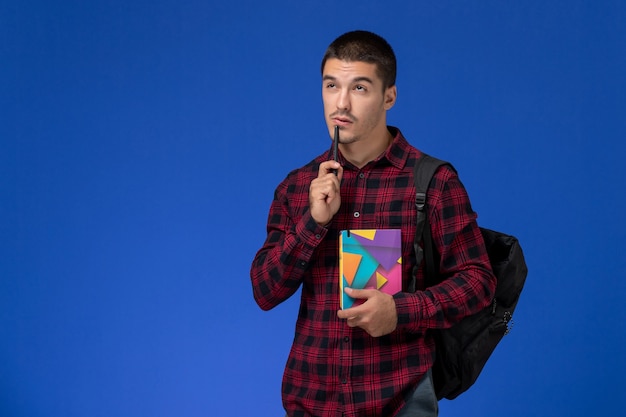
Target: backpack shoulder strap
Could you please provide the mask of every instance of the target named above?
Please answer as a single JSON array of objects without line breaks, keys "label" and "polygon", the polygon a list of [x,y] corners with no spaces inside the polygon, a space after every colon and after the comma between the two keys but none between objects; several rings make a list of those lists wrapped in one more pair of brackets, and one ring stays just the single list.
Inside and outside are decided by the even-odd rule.
[{"label": "backpack shoulder strap", "polygon": [[[409,286],[408,292],[416,292],[416,273],[423,259],[425,263],[425,276],[428,282],[431,286],[436,276],[431,233],[426,211],[426,195],[432,178],[439,167],[443,165],[451,165],[447,162],[433,157],[427,154],[423,153],[415,162],[413,169],[413,175],[416,192],[415,202],[417,213],[416,231],[414,241],[414,247],[416,260]],[[419,245],[423,242],[424,249]]]}]

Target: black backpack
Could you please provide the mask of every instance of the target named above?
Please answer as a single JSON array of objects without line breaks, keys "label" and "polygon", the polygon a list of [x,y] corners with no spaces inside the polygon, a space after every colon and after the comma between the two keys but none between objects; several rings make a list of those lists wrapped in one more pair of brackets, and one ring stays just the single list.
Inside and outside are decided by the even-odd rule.
[{"label": "black backpack", "polygon": [[[513,324],[512,316],[527,276],[527,268],[522,250],[516,237],[480,227],[483,236],[492,268],[497,281],[495,295],[491,305],[475,314],[467,317],[450,328],[435,331],[436,349],[436,359],[433,368],[433,377],[437,398],[454,399],[473,385],[496,346],[504,336],[508,334]],[[437,284],[440,280],[435,259],[430,228],[425,210],[426,194],[430,182],[436,170],[442,165],[453,166],[423,153],[414,165],[414,179],[416,190],[417,224],[415,243],[416,265],[409,291],[415,291],[415,274],[420,263],[424,260],[424,270],[427,287]],[[419,242],[423,242],[423,249],[419,246]]]}]

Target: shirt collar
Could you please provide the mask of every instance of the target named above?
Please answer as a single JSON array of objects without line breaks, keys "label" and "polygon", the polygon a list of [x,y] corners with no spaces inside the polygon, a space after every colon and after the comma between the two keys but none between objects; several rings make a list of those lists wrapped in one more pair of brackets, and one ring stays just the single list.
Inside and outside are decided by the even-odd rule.
[{"label": "shirt collar", "polygon": [[[391,144],[383,154],[377,159],[378,161],[387,160],[392,165],[399,169],[404,169],[411,152],[411,146],[402,134],[398,127],[387,126],[388,129],[393,138]],[[328,159],[332,158],[332,143],[328,153]],[[340,152],[338,156],[341,163],[345,163],[343,156]]]},{"label": "shirt collar", "polygon": [[398,128],[392,126],[388,126],[389,131],[393,137],[392,143],[391,144],[385,153],[383,157],[387,159],[392,165],[399,169],[403,169],[407,161],[410,154],[410,145]]}]

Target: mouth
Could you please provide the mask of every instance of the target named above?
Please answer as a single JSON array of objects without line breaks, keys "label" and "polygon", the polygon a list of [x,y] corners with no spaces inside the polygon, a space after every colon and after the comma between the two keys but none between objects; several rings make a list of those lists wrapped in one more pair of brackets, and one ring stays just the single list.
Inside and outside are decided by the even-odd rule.
[{"label": "mouth", "polygon": [[340,127],[344,127],[349,125],[353,123],[353,120],[347,117],[331,117],[332,122],[336,125]]}]

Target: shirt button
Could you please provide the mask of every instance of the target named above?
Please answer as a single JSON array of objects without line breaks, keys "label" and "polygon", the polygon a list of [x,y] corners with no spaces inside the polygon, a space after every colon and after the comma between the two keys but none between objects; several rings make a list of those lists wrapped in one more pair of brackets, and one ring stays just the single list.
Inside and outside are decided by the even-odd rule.
[{"label": "shirt button", "polygon": [[361,172],[359,175],[359,178],[362,179],[365,177],[365,174]]},{"label": "shirt button", "polygon": [[316,239],[320,239],[321,237],[321,235],[320,234],[316,234],[315,237]]},{"label": "shirt button", "polygon": [[348,382],[347,379],[348,378],[344,378],[341,380],[342,384],[346,384]]},{"label": "shirt button", "polygon": [[346,343],[350,341],[348,340],[350,340],[348,336],[345,336],[343,340],[345,341],[343,342],[347,342]]},{"label": "shirt button", "polygon": [[360,213],[357,211],[358,212],[354,212],[353,216],[356,218],[360,217]]},{"label": "shirt button", "polygon": [[300,262],[301,266],[305,266],[306,264],[306,262],[304,261],[302,261]]}]

